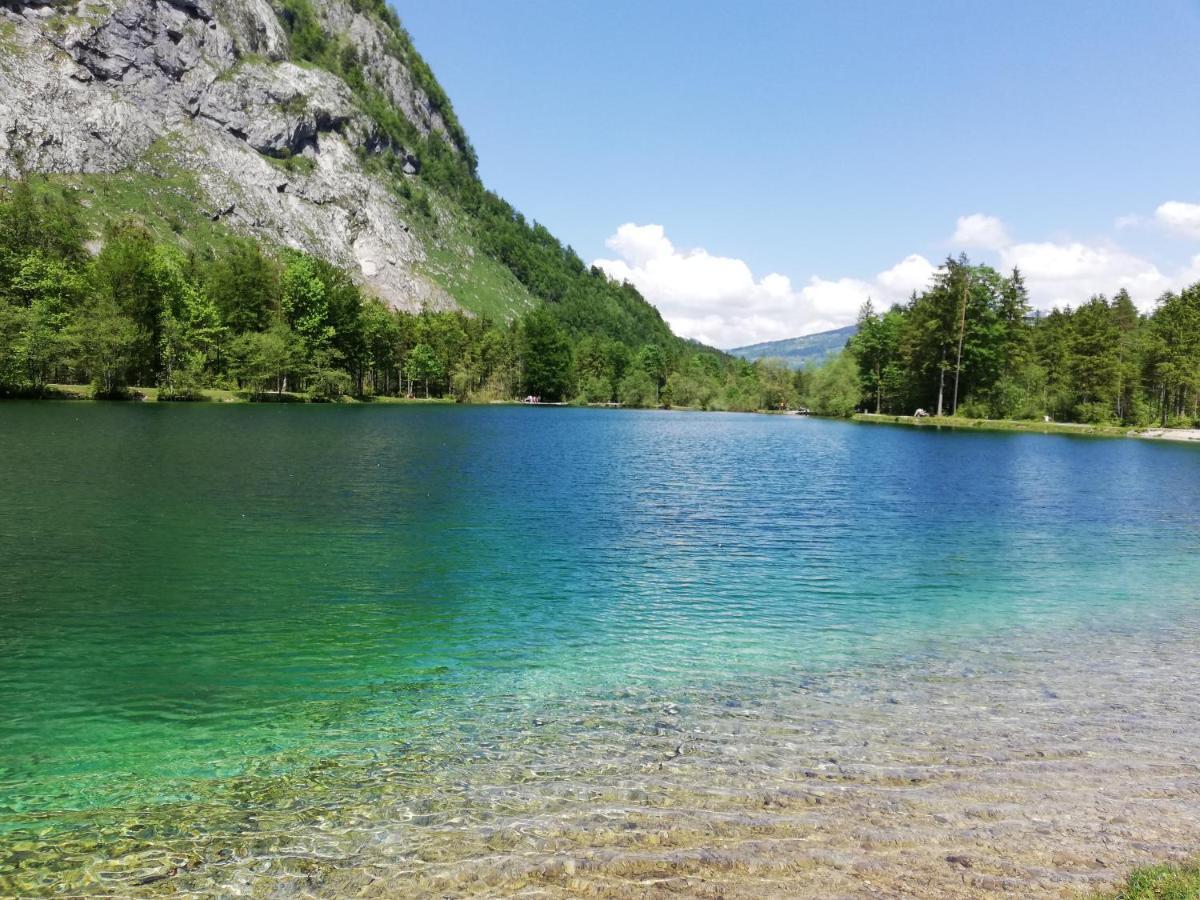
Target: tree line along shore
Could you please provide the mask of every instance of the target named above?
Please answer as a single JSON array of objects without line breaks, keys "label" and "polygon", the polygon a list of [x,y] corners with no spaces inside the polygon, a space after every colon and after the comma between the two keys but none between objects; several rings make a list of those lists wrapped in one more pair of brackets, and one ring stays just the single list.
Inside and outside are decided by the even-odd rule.
[{"label": "tree line along shore", "polygon": [[0,192],[0,397],[82,396],[80,389],[51,386],[89,385],[86,395],[97,398],[312,400],[411,398],[450,398],[462,402],[489,402],[535,396],[545,401],[740,410],[795,408],[810,377],[773,363],[752,364],[673,335],[655,310],[628,284],[617,284],[516,214],[499,217],[496,252],[543,303],[500,321],[456,311],[399,312],[366,295],[346,272],[318,258],[230,233],[207,243],[165,240],[133,216],[108,224],[98,236],[84,226],[78,199],[66,188],[45,179],[26,179]]},{"label": "tree line along shore", "polygon": [[880,314],[868,303],[859,314],[858,331],[849,344],[859,395],[855,405],[865,413],[944,416],[978,419],[1071,422],[1100,426],[1193,427],[1200,423],[1200,283],[1161,296],[1150,313],[1141,313],[1123,288],[1110,298],[1098,294],[1080,305],[1035,314],[1019,270],[1005,276],[988,266],[973,265],[964,257],[947,259],[927,290]]},{"label": "tree line along shore", "polygon": [[1200,423],[1200,284],[1162,296],[1151,313],[1140,313],[1127,292],[1094,297],[1078,307],[1034,314],[1019,270],[1006,276],[961,257],[948,259],[925,291],[881,313],[866,303],[847,348],[816,368],[794,372],[774,360],[745,361],[676,336],[630,284],[617,284],[515,214],[500,228],[510,239],[498,253],[544,301],[502,322],[462,312],[399,312],[366,295],[347,273],[321,259],[233,234],[187,250],[130,218],[110,223],[99,236],[84,226],[77,197],[53,181],[26,179],[0,195],[0,396],[83,396],[83,390],[53,385],[91,385],[85,395],[99,398],[309,400],[416,398],[491,403],[533,396],[548,402],[747,411],[803,409],[835,417],[866,413],[907,416],[921,409],[934,418],[1071,422],[1116,428],[1192,427]]}]

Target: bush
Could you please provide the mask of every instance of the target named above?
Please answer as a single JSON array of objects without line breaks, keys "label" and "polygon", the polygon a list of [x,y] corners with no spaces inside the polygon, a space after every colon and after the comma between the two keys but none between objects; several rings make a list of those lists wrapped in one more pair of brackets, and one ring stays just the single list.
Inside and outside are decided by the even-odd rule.
[{"label": "bush", "polygon": [[1087,402],[1078,404],[1075,410],[1074,421],[1091,424],[1111,424],[1114,420],[1112,404],[1101,402]]},{"label": "bush", "polygon": [[849,417],[861,402],[862,390],[857,365],[852,354],[843,351],[812,372],[807,385],[805,403],[813,412],[823,415]]},{"label": "bush", "polygon": [[335,401],[350,392],[352,385],[352,379],[346,371],[336,368],[317,368],[309,382],[309,395],[314,401],[327,402]]},{"label": "bush", "polygon": [[598,375],[589,375],[583,377],[580,382],[578,397],[585,403],[606,403],[611,401],[613,393],[611,382],[605,377]]},{"label": "bush", "polygon": [[656,389],[654,383],[648,375],[639,369],[634,369],[622,379],[618,391],[619,402],[624,406],[635,408],[645,408],[657,406]]},{"label": "bush", "polygon": [[184,386],[177,383],[172,385],[160,387],[158,394],[158,401],[183,402],[200,401],[208,399],[198,384]]},{"label": "bush", "polygon": [[[966,418],[988,419],[993,418],[991,406],[986,401],[977,399],[973,397],[961,402],[957,410],[957,415]],[[1009,418],[1002,415],[995,418]]]}]

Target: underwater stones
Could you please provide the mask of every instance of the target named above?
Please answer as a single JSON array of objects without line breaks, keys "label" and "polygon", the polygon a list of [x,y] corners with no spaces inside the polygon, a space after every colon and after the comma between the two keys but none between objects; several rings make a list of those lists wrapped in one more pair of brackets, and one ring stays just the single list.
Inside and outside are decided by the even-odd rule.
[{"label": "underwater stones", "polygon": [[[860,682],[829,675],[818,692],[731,678],[720,690],[698,687],[684,693],[690,735],[686,754],[660,770],[657,765],[678,741],[650,734],[665,715],[661,700],[633,704],[575,696],[473,708],[470,723],[440,722],[436,740],[360,766],[315,768],[273,794],[244,791],[241,802],[274,810],[255,819],[258,835],[249,832],[243,813],[215,816],[216,801],[180,808],[176,817],[192,824],[181,844],[237,847],[236,858],[182,871],[157,889],[197,894],[441,897],[448,894],[644,897],[649,893],[736,898],[863,896],[987,898],[999,890],[1023,898],[1055,898],[1102,885],[1130,867],[1200,844],[1200,781],[1189,723],[1200,713],[1200,662],[1183,641],[1151,670],[1129,680],[1123,655],[1144,649],[1099,646],[1093,660],[1055,660],[1056,678],[1088,690],[1062,690],[1066,712],[1049,703],[1020,719],[926,715],[943,700],[956,709],[1020,695],[1036,698],[1047,661],[1014,653],[1014,668],[961,680],[914,666],[876,674],[882,690],[903,690],[907,702],[880,715],[879,693],[862,693]],[[1109,701],[1119,694],[1142,710],[1138,735],[1122,746],[1098,741],[1118,721]],[[771,716],[735,723],[725,715],[723,697],[757,687]],[[139,863],[138,876],[160,873],[177,858],[148,855]],[[1163,670],[1176,672],[1178,691],[1161,692]],[[326,862],[310,870],[297,861],[303,853]],[[1041,761],[1027,752],[1034,741],[1053,758]],[[308,798],[312,805],[291,810],[288,796]],[[144,840],[167,841],[170,833],[143,831]],[[1063,753],[1071,744],[1095,748],[1089,753]],[[530,729],[535,718],[554,723],[553,729]],[[465,759],[463,747],[487,749]]]}]

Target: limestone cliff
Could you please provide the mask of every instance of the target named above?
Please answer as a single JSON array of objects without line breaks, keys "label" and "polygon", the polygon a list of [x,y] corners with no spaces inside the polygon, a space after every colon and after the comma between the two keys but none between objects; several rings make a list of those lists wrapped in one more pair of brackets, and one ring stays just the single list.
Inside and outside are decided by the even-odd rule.
[{"label": "limestone cliff", "polygon": [[[92,0],[52,4],[0,1],[0,178],[27,172],[104,174],[138,170],[152,178],[164,158],[193,180],[204,216],[270,242],[306,250],[358,274],[363,284],[397,308],[454,308],[456,300],[428,274],[427,249],[396,189],[406,179],[419,180],[419,160],[364,102],[364,96],[379,98],[414,141],[440,139],[449,153],[468,160],[472,151],[427,73],[386,7],[342,0],[302,0],[302,5],[274,6],[267,0]],[[304,60],[296,47],[297,10],[311,21],[299,23],[324,40],[332,40],[354,68],[356,83]],[[386,153],[391,166],[384,175],[372,163]]]}]

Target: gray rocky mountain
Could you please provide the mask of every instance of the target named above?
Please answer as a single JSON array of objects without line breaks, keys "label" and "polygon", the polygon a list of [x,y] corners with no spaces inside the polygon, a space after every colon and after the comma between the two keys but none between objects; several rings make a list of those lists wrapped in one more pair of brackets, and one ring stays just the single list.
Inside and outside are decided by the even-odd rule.
[{"label": "gray rocky mountain", "polygon": [[[10,0],[0,6],[0,177],[22,173],[114,173],[136,169],[153,177],[152,159],[166,158],[196,181],[208,217],[269,242],[305,250],[357,274],[363,284],[396,308],[454,308],[455,300],[421,270],[427,249],[410,227],[404,207],[395,194],[396,177],[415,176],[419,163],[392,142],[388,148],[404,160],[401,172],[384,179],[372,173],[369,159],[389,140],[342,77],[303,62],[293,52],[280,10],[264,0],[81,0],[77,3],[27,3]],[[395,29],[377,13],[340,0],[313,0],[305,4],[324,34],[336,35],[343,52],[361,62],[362,81],[410,123],[413,134],[441,136],[454,154],[471,152],[406,63]]]}]

